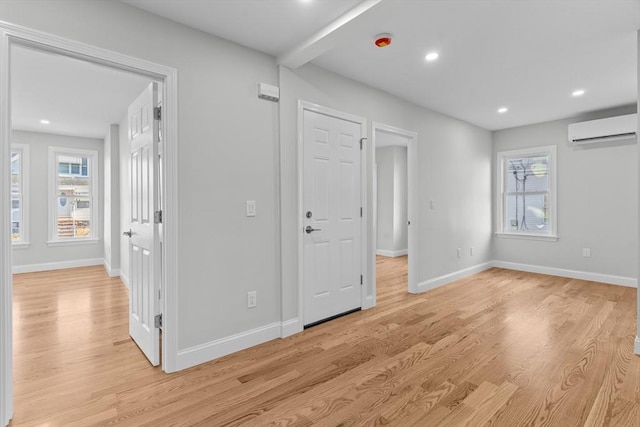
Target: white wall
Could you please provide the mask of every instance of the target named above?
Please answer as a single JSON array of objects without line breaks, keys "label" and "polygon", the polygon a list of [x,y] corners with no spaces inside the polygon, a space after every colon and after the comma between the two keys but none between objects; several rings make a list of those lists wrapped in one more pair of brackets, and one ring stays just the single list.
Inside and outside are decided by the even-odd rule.
[{"label": "white wall", "polygon": [[406,253],[408,248],[407,225],[407,147],[390,146],[376,149],[377,181],[377,249],[379,255],[393,256]]},{"label": "white wall", "polygon": [[393,216],[394,212],[394,147],[386,147],[376,150],[377,180],[377,250],[388,251],[392,251],[394,244]]},{"label": "white wall", "polygon": [[[280,288],[277,276],[277,199],[276,195],[277,157],[277,104],[257,99],[256,88],[258,81],[277,85],[277,70],[274,58],[189,28],[116,1],[3,1],[0,19],[175,68],[178,72],[178,162],[179,243],[178,252],[178,347],[184,349],[210,343],[218,339],[280,321]],[[257,217],[245,217],[245,200],[257,201]],[[252,309],[247,309],[247,293],[256,289],[258,305]]]},{"label": "white wall", "polygon": [[120,174],[119,126],[116,124],[110,126],[107,134],[104,140],[104,160],[103,164],[104,176],[104,262],[106,270],[110,276],[115,276],[119,275],[120,263]]},{"label": "white wall", "polygon": [[[638,274],[638,145],[634,143],[606,143],[572,147],[567,141],[567,127],[569,123],[631,113],[635,112],[635,105],[631,107],[589,114],[584,116],[509,129],[494,132],[494,162],[496,153],[504,150],[551,145],[557,145],[558,229],[559,240],[555,242],[495,238],[494,247],[495,260],[607,275],[635,279]],[[591,248],[591,258],[582,257],[582,248]],[[494,184],[497,175],[494,170]]]},{"label": "white wall", "polygon": [[[49,169],[48,150],[49,146],[94,150],[98,152],[99,177],[99,189],[103,189],[104,175],[102,164],[104,141],[98,139],[74,137],[32,132],[12,131],[12,143],[29,144],[30,165],[29,200],[29,214],[28,223],[30,239],[30,244],[28,248],[17,248],[13,250],[13,266],[15,271],[23,271],[56,268],[55,264],[80,263],[84,260],[94,261],[99,260],[100,265],[104,257],[104,250],[102,236],[104,213],[100,207],[98,228],[99,232],[99,240],[88,244],[68,246],[48,246],[49,234],[48,226],[49,222],[48,213],[49,193]],[[99,206],[103,206],[103,194],[100,190],[99,201]]]},{"label": "white wall", "polygon": [[[297,132],[297,103],[300,99],[364,117],[369,121],[367,133],[370,137],[373,121],[417,132],[418,136],[417,154],[419,167],[418,176],[417,202],[420,225],[417,238],[419,243],[418,282],[424,282],[492,260],[491,245],[491,172],[492,144],[490,132],[467,123],[417,106],[380,91],[312,65],[306,65],[295,71],[280,66],[280,130],[281,202],[283,309],[283,320],[298,318],[298,267]],[[367,216],[372,212],[372,186],[367,188]],[[372,182],[372,150],[368,150],[367,177]],[[438,201],[437,210],[429,210],[429,199]],[[463,258],[457,258],[456,247],[466,248]],[[373,223],[369,221],[368,237],[372,239]],[[470,246],[475,248],[474,257],[467,255]],[[368,281],[366,290],[371,294],[372,290]],[[368,259],[373,259],[373,253],[369,253]]]}]

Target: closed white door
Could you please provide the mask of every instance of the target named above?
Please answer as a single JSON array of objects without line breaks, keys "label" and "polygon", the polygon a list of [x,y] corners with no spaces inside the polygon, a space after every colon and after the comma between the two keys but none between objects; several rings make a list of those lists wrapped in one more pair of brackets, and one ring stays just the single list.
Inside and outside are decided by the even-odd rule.
[{"label": "closed white door", "polygon": [[300,231],[303,235],[303,302],[304,324],[308,325],[361,307],[361,153],[360,140],[362,135],[361,124],[312,111],[303,110],[303,227]]},{"label": "closed white door", "polygon": [[152,83],[131,105],[128,112],[129,122],[128,130],[131,152],[131,228],[129,232],[130,271],[129,320],[130,335],[152,364],[156,367],[160,361],[160,333],[154,322],[160,308],[160,260],[159,226],[154,219],[154,213],[159,210],[157,185],[158,179],[158,165],[159,121],[154,119],[154,107],[158,105],[157,83]]}]

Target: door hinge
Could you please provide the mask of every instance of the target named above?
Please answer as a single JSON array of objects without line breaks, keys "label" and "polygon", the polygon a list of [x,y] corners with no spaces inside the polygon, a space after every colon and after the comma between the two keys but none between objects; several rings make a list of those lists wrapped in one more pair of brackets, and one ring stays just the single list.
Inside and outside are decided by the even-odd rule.
[{"label": "door hinge", "polygon": [[162,321],[162,314],[159,314],[154,317],[154,324],[155,328],[160,328],[163,326]]},{"label": "door hinge", "polygon": [[154,120],[161,120],[162,115],[161,111],[161,107],[155,107],[153,110],[153,114]]},{"label": "door hinge", "polygon": [[360,275],[360,284],[363,285],[363,275]]},{"label": "door hinge", "polygon": [[160,210],[154,212],[154,223],[158,224],[162,223],[163,219],[162,210]]},{"label": "door hinge", "polygon": [[362,219],[363,215],[363,207],[360,207],[360,216]]}]

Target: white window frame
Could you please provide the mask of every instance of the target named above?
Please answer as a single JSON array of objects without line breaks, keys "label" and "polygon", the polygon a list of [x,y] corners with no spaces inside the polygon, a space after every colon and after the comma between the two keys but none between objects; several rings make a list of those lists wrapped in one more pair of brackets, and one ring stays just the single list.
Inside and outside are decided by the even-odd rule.
[{"label": "white window frame", "polygon": [[[99,227],[100,198],[99,195],[99,153],[95,150],[89,150],[61,147],[57,147],[49,146],[49,153],[49,239],[47,243],[48,246],[65,246],[70,245],[93,244],[98,243],[100,234]],[[83,237],[59,238],[57,235],[57,179],[58,175],[57,158],[60,155],[82,156],[89,158],[89,165],[91,184],[91,231],[89,236]]]},{"label": "white window frame", "polygon": [[30,244],[29,233],[29,178],[30,174],[29,163],[29,144],[13,143],[12,142],[10,152],[20,152],[20,192],[21,196],[20,213],[20,229],[21,239],[12,242],[12,248],[28,248]]},{"label": "white window frame", "polygon": [[[496,173],[496,182],[497,186],[496,197],[496,236],[502,238],[511,238],[550,241],[558,241],[557,227],[557,147],[554,145],[497,152]],[[528,156],[549,156],[549,164],[550,168],[548,201],[549,205],[549,220],[551,223],[550,232],[547,234],[540,234],[521,231],[505,230],[504,224],[505,212],[505,194],[504,194],[506,170],[506,160],[513,157],[525,157]]]}]

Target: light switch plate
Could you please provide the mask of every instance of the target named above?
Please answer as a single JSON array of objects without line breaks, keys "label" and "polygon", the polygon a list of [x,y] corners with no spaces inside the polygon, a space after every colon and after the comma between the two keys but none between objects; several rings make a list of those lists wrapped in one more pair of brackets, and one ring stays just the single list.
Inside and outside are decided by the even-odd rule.
[{"label": "light switch plate", "polygon": [[246,216],[249,217],[255,217],[256,215],[256,202],[253,200],[248,200],[250,201],[246,201]]}]

